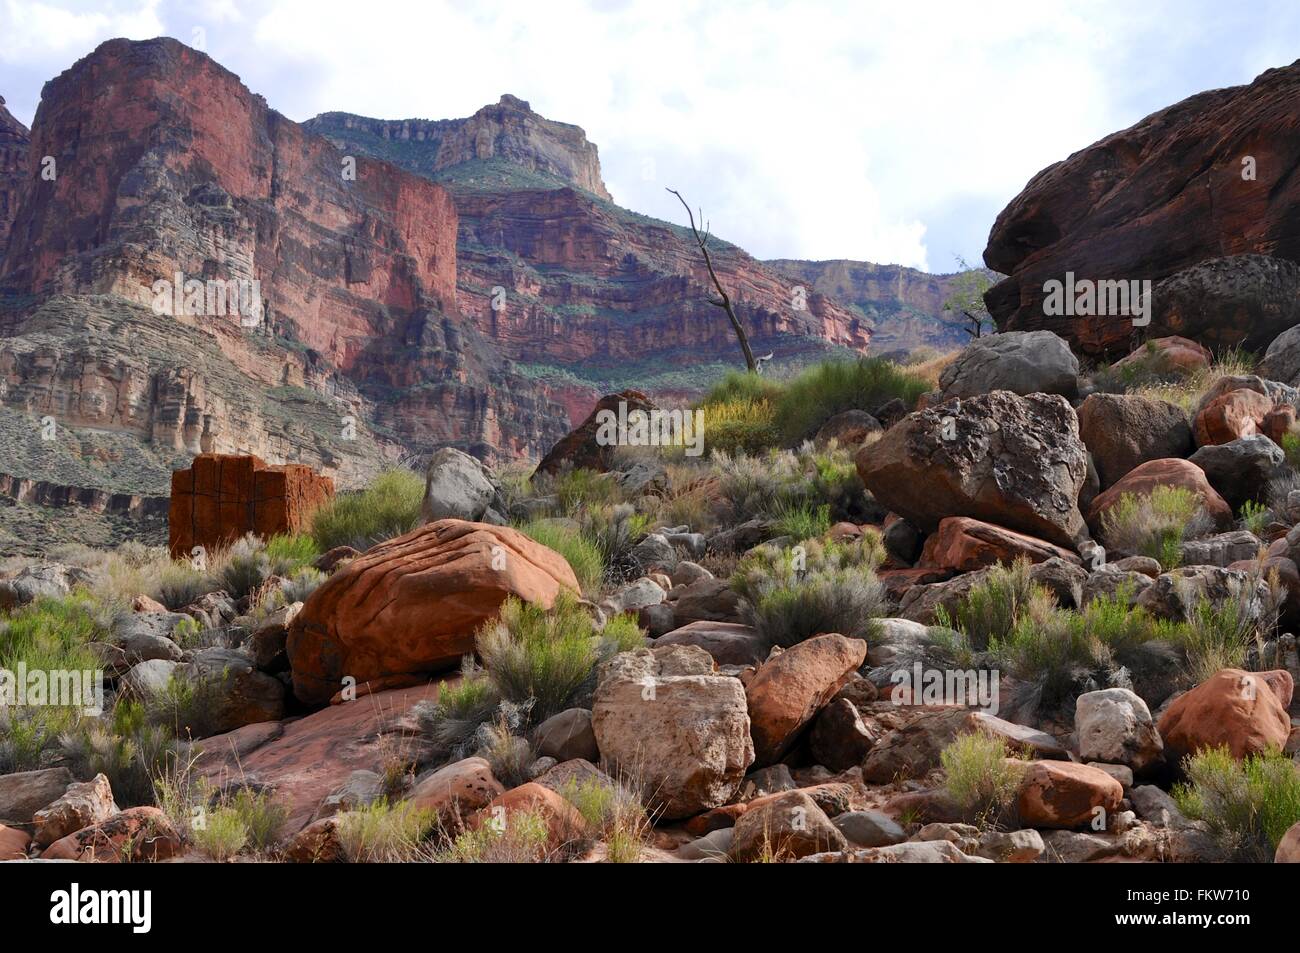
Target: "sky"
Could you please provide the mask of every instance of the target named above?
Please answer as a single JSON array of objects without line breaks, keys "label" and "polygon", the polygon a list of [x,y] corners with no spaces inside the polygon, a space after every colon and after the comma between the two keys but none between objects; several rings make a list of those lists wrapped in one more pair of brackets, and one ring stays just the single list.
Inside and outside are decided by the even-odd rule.
[{"label": "sky", "polygon": [[958,257],[977,265],[996,215],[1037,171],[1171,103],[1202,90],[1247,83],[1266,69],[1300,60],[1300,2],[1276,0],[1237,4],[1214,0],[1052,0],[780,2],[776,0],[467,0],[200,0],[186,4],[164,0],[0,0],[0,91],[14,116],[31,125],[43,84],[107,38],[170,35],[213,56],[282,113],[298,121],[332,109],[383,118],[455,118],[512,93],[549,118],[581,125],[599,148],[605,182],[619,205],[685,225],[685,214],[666,188],[678,189],[709,218],[714,233],[761,258],[849,259],[901,264],[936,272],[956,271]]}]

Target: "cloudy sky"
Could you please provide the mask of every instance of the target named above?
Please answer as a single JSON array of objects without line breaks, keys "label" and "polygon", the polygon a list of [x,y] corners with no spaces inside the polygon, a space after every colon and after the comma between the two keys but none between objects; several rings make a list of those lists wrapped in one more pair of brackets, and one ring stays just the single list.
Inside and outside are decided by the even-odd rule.
[{"label": "cloudy sky", "polygon": [[43,83],[107,38],[170,35],[207,51],[293,120],[334,109],[387,118],[463,117],[510,91],[543,115],[583,126],[600,150],[606,183],[620,205],[676,222],[684,217],[665,187],[678,188],[711,219],[715,232],[761,257],[852,258],[951,272],[956,254],[977,263],[994,216],[1037,170],[1193,92],[1248,82],[1263,70],[1300,59],[1300,5],[1291,0],[1259,0],[1245,5],[1212,0],[1083,0],[854,2],[753,0],[519,0],[215,0],[181,3],[164,0],[0,0],[0,91],[17,117],[30,124]]}]

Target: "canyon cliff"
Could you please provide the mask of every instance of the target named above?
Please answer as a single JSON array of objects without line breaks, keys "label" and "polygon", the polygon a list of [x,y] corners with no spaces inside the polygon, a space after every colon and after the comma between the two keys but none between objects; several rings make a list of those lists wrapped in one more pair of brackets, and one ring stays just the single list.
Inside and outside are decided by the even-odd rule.
[{"label": "canyon cliff", "polygon": [[[463,315],[509,358],[570,408],[571,420],[581,421],[599,395],[631,387],[656,395],[697,393],[725,368],[743,367],[734,334],[721,312],[707,303],[712,291],[704,264],[686,229],[625,210],[608,199],[594,150],[580,129],[539,117],[521,100],[508,95],[468,119],[431,123],[421,120],[384,121],[337,113],[322,114],[305,125],[329,138],[344,152],[377,156],[442,184],[451,192],[458,215],[458,299]],[[758,353],[774,352],[777,367],[793,367],[825,355],[864,353],[871,341],[870,324],[861,314],[814,288],[798,295],[799,281],[755,259],[736,246],[713,238],[709,244],[716,268]]]},{"label": "canyon cliff", "polygon": [[766,261],[767,266],[807,284],[810,288],[849,306],[865,318],[872,333],[872,351],[881,354],[902,353],[925,347],[946,351],[964,347],[970,338],[963,329],[961,320],[944,312],[944,304],[955,290],[953,275],[937,275],[898,265],[846,260],[813,261],[783,259]]},{"label": "canyon cliff", "polygon": [[5,107],[5,99],[0,95],[0,261],[3,261],[10,227],[16,213],[20,189],[26,178],[28,158],[30,147],[30,132],[23,124],[13,117]]},{"label": "canyon cliff", "polygon": [[[31,154],[53,157],[55,174],[48,180],[29,173],[18,190],[8,253],[0,265],[0,404],[36,418],[48,416],[94,445],[96,434],[126,432],[137,438],[158,464],[135,490],[164,488],[170,467],[200,451],[257,453],[272,462],[308,462],[349,486],[403,455],[449,444],[486,456],[541,455],[567,427],[566,411],[510,365],[457,311],[457,212],[446,189],[369,156],[350,163],[327,141],[278,114],[211,58],[168,38],[141,42],[111,40],[46,85],[32,130]],[[208,298],[201,313],[158,313],[158,284],[180,279],[259,289],[258,305]],[[23,475],[75,482],[58,472]]]}]

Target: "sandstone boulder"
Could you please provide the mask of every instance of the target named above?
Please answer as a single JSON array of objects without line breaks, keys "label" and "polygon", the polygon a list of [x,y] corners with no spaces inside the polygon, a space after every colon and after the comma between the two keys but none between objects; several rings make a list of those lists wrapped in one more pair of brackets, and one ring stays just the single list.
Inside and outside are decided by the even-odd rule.
[{"label": "sandstone boulder", "polygon": [[1232,508],[1210,484],[1201,468],[1186,460],[1173,458],[1149,461],[1138,466],[1094,499],[1088,511],[1088,525],[1098,534],[1102,525],[1102,515],[1125,496],[1149,496],[1155,486],[1182,487],[1197,495],[1206,514],[1218,527],[1225,528],[1231,523],[1233,516]]},{"label": "sandstone boulder", "polygon": [[726,803],[733,797],[755,757],[745,691],[739,680],[715,673],[713,660],[704,649],[693,646],[671,645],[622,653],[601,665],[592,711],[594,732],[602,758],[619,770],[644,779],[649,800],[665,819],[683,818]]},{"label": "sandstone boulder", "polygon": [[494,825],[500,831],[507,832],[516,815],[523,813],[538,815],[543,819],[547,830],[546,850],[553,853],[576,841],[584,835],[586,823],[576,808],[559,793],[536,782],[530,782],[510,790],[494,798],[476,814],[471,823],[478,825]]},{"label": "sandstone boulder", "polygon": [[105,775],[99,773],[91,781],[72,783],[63,795],[33,816],[33,841],[40,847],[46,847],[67,835],[107,820],[118,812],[109,781]]},{"label": "sandstone boulder", "polygon": [[29,604],[38,597],[58,598],[69,593],[71,586],[68,568],[56,563],[34,566],[25,566],[11,578],[0,579],[0,610],[7,610]]},{"label": "sandstone boulder", "polygon": [[1183,376],[1209,367],[1213,360],[1213,352],[1196,342],[1184,337],[1166,336],[1147,340],[1144,346],[1115,362],[1112,368],[1122,371],[1130,369],[1141,370],[1160,377]]},{"label": "sandstone boulder", "polygon": [[188,726],[195,737],[232,731],[245,725],[278,720],[284,716],[286,689],[281,681],[256,669],[251,658],[235,650],[214,647],[195,652],[190,661],[174,669],[174,676],[191,682],[202,703],[197,713],[198,722]]},{"label": "sandstone boulder", "polygon": [[808,639],[772,656],[747,683],[746,690],[756,764],[761,766],[777,762],[790,750],[802,730],[845,683],[865,660],[867,643],[837,634],[824,634]]},{"label": "sandstone boulder", "polygon": [[[1044,282],[1071,274],[1087,279],[1160,280],[1209,259],[1258,253],[1274,256],[1268,263],[1280,268],[1300,257],[1291,210],[1297,205],[1297,184],[1290,175],[1300,148],[1289,132],[1300,68],[1269,69],[1248,85],[1200,92],[1072,154],[1038,173],[996,219],[983,257],[987,266],[1008,276],[986,294],[986,303],[999,327],[1013,331],[1049,327],[1092,355],[1120,349],[1134,332],[1131,315],[1055,317],[1044,314]],[[1248,342],[1251,348],[1262,347],[1285,326],[1286,306],[1258,321],[1248,318],[1261,312],[1218,306],[1215,333],[1202,338],[1217,347]],[[1149,334],[1177,333],[1182,323],[1153,314]],[[1244,178],[1242,160],[1248,153],[1259,159],[1257,176]],[[1263,309],[1268,299],[1258,299],[1252,307]]]},{"label": "sandstone boulder", "polygon": [[1174,764],[1202,749],[1225,745],[1237,759],[1271,750],[1280,751],[1286,743],[1292,726],[1286,708],[1290,702],[1293,683],[1287,672],[1252,673],[1237,669],[1225,669],[1174,700],[1159,719],[1158,729],[1166,747],[1166,755]]},{"label": "sandstone boulder", "polygon": [[313,819],[322,801],[345,784],[355,770],[380,771],[393,751],[401,751],[416,761],[428,753],[409,710],[419,702],[437,699],[439,685],[425,685],[374,693],[300,717],[280,722],[254,724],[195,742],[195,773],[217,788],[234,781],[253,781],[274,787],[277,799],[289,812],[285,833],[298,831]]},{"label": "sandstone boulder", "polygon": [[24,830],[0,824],[0,862],[26,859],[28,850],[31,844],[31,837]]},{"label": "sandstone boulder", "polygon": [[1217,348],[1237,346],[1256,351],[1268,345],[1277,334],[1300,323],[1300,267],[1294,260],[1263,254],[1235,254],[1223,257],[1212,257],[1185,268],[1157,284],[1152,292],[1155,303],[1151,329],[1153,333],[1171,333],[1195,339]]},{"label": "sandstone boulder", "polygon": [[618,393],[601,397],[583,423],[556,443],[540,462],[535,474],[555,474],[566,468],[587,469],[603,472],[611,470],[617,444],[601,441],[601,423],[606,414],[613,414],[615,419],[619,419],[621,409],[624,418],[635,411],[648,412],[655,406],[646,395],[634,390],[626,390]]},{"label": "sandstone boulder", "polygon": [[572,708],[558,713],[542,722],[535,730],[534,737],[537,752],[541,757],[554,757],[558,763],[576,759],[595,761],[600,758],[592,723],[592,714],[588,709]]},{"label": "sandstone boulder", "polygon": [[1187,566],[1159,575],[1138,599],[1136,604],[1157,618],[1180,620],[1188,618],[1201,600],[1217,604],[1234,603],[1240,606],[1243,618],[1257,620],[1263,617],[1266,610],[1269,590],[1267,581],[1243,570],[1211,566]]},{"label": "sandstone boulder", "polygon": [[1077,564],[1081,562],[1073,552],[1042,540],[995,525],[966,517],[949,517],[940,521],[937,530],[926,539],[917,567],[945,569],[961,573],[971,572],[996,564],[1011,564],[1022,557],[1035,564],[1055,557]]},{"label": "sandstone boulder", "polygon": [[859,450],[855,461],[863,483],[880,503],[926,533],[934,530],[945,516],[968,516],[1065,546],[1075,545],[1086,532],[1077,503],[1087,472],[1086,451],[1078,436],[1077,418],[1069,403],[1059,395],[1034,394],[1022,397],[1003,390],[972,398],[953,400],[909,415],[874,443]]},{"label": "sandstone boulder", "polygon": [[841,447],[853,447],[861,444],[871,435],[883,431],[883,426],[875,417],[863,410],[854,409],[837,414],[825,422],[817,432],[815,442],[822,446],[833,440]]},{"label": "sandstone boulder", "polygon": [[437,815],[441,822],[453,828],[504,793],[505,789],[494,776],[488,762],[481,757],[472,757],[445,765],[417,782],[407,798],[414,809],[428,811]]},{"label": "sandstone boulder", "polygon": [[735,824],[729,855],[737,862],[752,862],[761,858],[791,860],[826,851],[843,850],[848,846],[846,837],[807,793],[797,790],[771,795],[754,802]]},{"label": "sandstone boulder", "polygon": [[1261,377],[1285,383],[1292,386],[1300,386],[1300,322],[1277,336],[1269,345],[1265,354],[1256,369]]},{"label": "sandstone boulder", "polygon": [[759,665],[766,657],[770,647],[767,641],[752,627],[738,623],[703,621],[696,621],[667,632],[655,640],[655,645],[693,645],[702,648],[710,654],[718,665]]},{"label": "sandstone boulder", "polygon": [[1099,822],[1109,827],[1109,819],[1119,812],[1124,791],[1119,782],[1103,771],[1076,763],[1061,761],[1036,761],[1025,765],[1017,798],[1017,807],[1021,822],[1029,827],[1048,828],[1074,828]]},{"label": "sandstone boulder", "polygon": [[25,825],[30,824],[36,812],[46,807],[63,795],[75,779],[65,766],[0,775],[0,822]]},{"label": "sandstone boulder", "polygon": [[861,765],[879,735],[865,724],[856,706],[847,698],[835,697],[816,716],[809,734],[809,747],[815,761],[836,773]]},{"label": "sandstone boulder", "polygon": [[201,546],[212,552],[235,541],[249,532],[265,538],[304,530],[313,512],[334,496],[334,481],[299,463],[273,467],[254,455],[231,455],[203,453],[195,457],[189,469],[173,471],[169,515],[170,549],[173,558],[188,558],[194,547]]},{"label": "sandstone boulder", "polygon": [[383,543],[342,567],[309,596],[290,628],[287,645],[295,696],[307,703],[324,703],[338,690],[345,675],[361,681],[387,676],[434,671],[454,662],[473,648],[475,628],[496,615],[501,604],[510,596],[549,608],[562,590],[578,594],[578,583],[564,558],[513,529],[455,520],[440,520]]},{"label": "sandstone boulder", "polygon": [[1289,828],[1278,843],[1274,858],[1274,863],[1300,863],[1300,821]]},{"label": "sandstone boulder", "polygon": [[504,518],[495,511],[491,520],[487,518],[500,493],[487,466],[460,450],[448,447],[437,450],[431,458],[426,471],[426,484],[421,510],[422,523],[428,523],[447,518],[477,522],[503,523]]},{"label": "sandstone boulder", "polygon": [[1197,445],[1201,447],[1227,443],[1259,433],[1265,418],[1273,410],[1275,403],[1269,396],[1249,389],[1233,390],[1216,397],[1198,411],[1194,421],[1193,431]]},{"label": "sandstone boulder", "polygon": [[105,820],[70,834],[53,843],[40,856],[45,860],[66,860],[103,863],[152,862],[164,861],[181,853],[184,847],[181,838],[166,814],[155,807],[134,807],[116,814]]}]

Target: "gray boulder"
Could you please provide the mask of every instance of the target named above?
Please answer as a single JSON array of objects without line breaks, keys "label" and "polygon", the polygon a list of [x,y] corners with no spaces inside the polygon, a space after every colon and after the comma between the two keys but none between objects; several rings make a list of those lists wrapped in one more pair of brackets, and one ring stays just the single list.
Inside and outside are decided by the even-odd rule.
[{"label": "gray boulder", "polygon": [[426,485],[422,508],[422,523],[427,523],[446,518],[450,518],[481,522],[500,522],[499,518],[492,520],[485,519],[498,497],[499,491],[487,467],[471,456],[453,448],[443,448],[433,454],[426,472]]},{"label": "gray boulder", "polygon": [[1248,500],[1259,502],[1266,500],[1270,482],[1284,470],[1285,455],[1282,449],[1268,437],[1262,434],[1254,434],[1222,444],[1203,446],[1188,458],[1203,470],[1209,483],[1235,510]]},{"label": "gray boulder", "polygon": [[1079,365],[1067,342],[1049,330],[1007,332],[976,339],[942,372],[939,383],[942,399],[972,397],[1001,390],[1023,395],[1034,393],[1059,394],[1070,398],[1077,394]]}]

